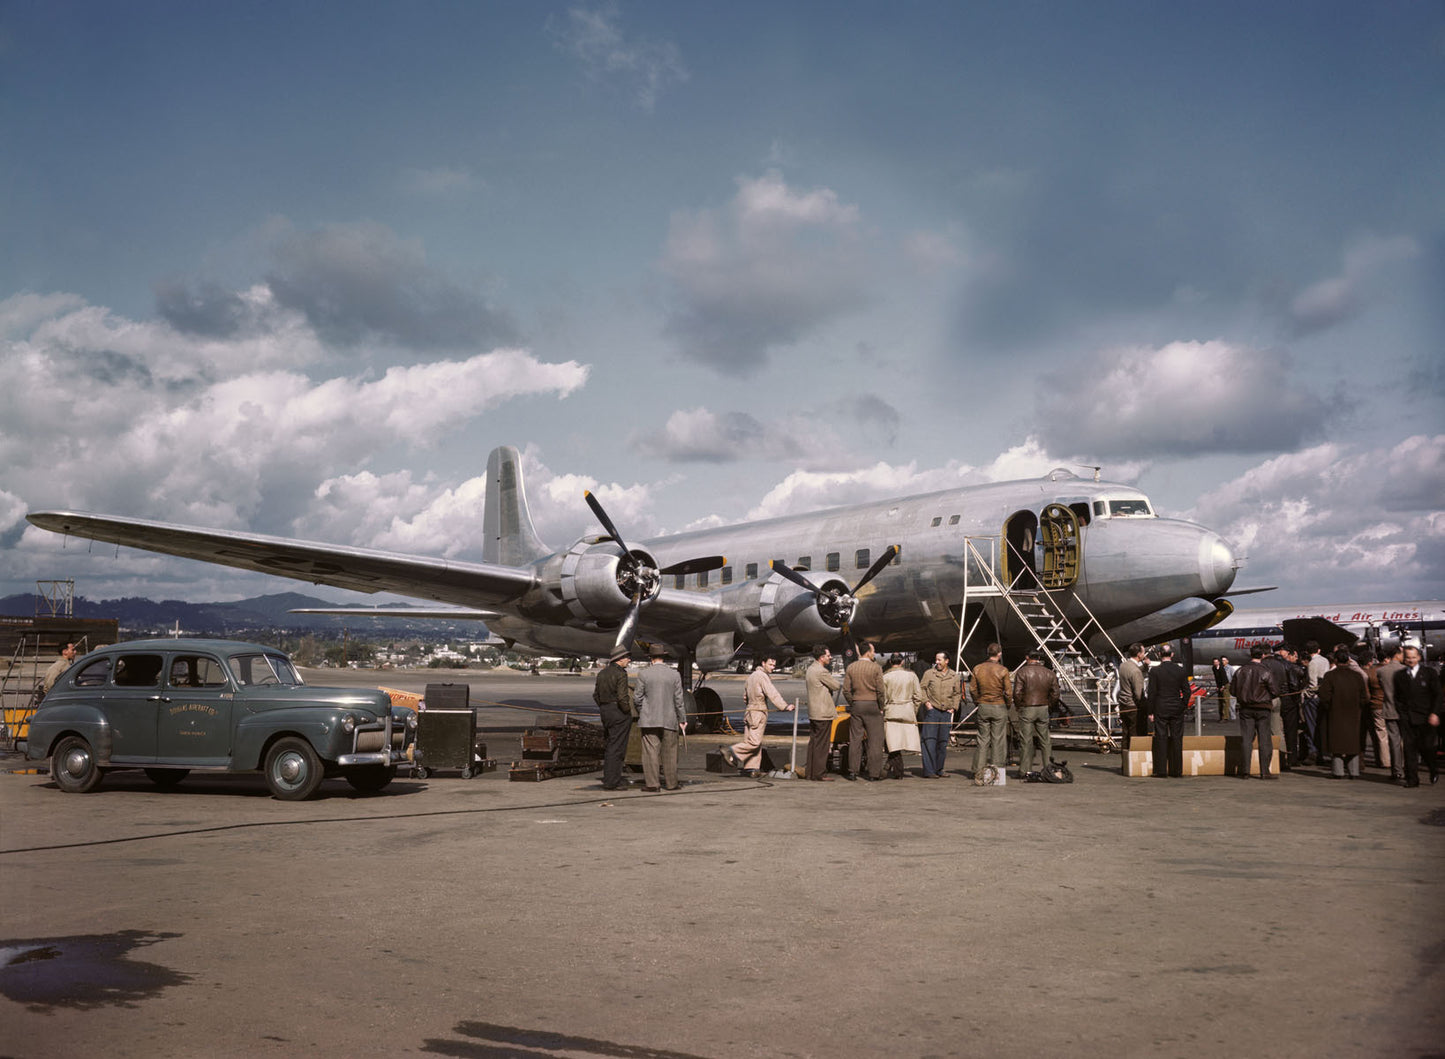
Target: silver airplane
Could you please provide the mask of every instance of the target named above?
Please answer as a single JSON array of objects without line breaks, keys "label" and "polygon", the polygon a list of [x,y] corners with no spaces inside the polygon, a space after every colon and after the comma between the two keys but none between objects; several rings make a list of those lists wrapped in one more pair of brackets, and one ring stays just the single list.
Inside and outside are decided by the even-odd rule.
[{"label": "silver airplane", "polygon": [[[503,640],[557,655],[604,656],[620,644],[666,644],[680,660],[685,675],[721,669],[741,655],[865,639],[887,650],[932,652],[959,639],[960,623],[980,630],[969,644],[1001,641],[1013,659],[1033,645],[1028,628],[998,595],[973,597],[964,609],[965,579],[977,586],[996,576],[1006,583],[1050,586],[1081,623],[1108,633],[1116,643],[1182,636],[1215,623],[1233,610],[1226,598],[1239,565],[1223,538],[1201,525],[1157,516],[1144,493],[1125,485],[1086,480],[1060,469],[1038,478],[954,489],[645,540],[630,546],[591,493],[584,496],[604,530],[555,551],[538,538],[528,510],[518,451],[506,445],[490,453],[482,525],[482,562],[466,562],[126,518],[61,511],[32,512],[29,522],[54,532],[367,593],[387,592],[448,605],[444,611],[406,608],[404,614],[481,618]],[[992,550],[966,547],[966,540],[992,539]]]},{"label": "silver airplane", "polygon": [[1308,641],[1317,641],[1326,652],[1337,643],[1352,647],[1361,642],[1377,652],[1412,643],[1423,648],[1427,658],[1436,659],[1445,648],[1445,602],[1437,601],[1330,604],[1267,608],[1240,608],[1214,626],[1189,636],[1195,666],[1204,666],[1217,657],[1226,657],[1231,664],[1242,664],[1249,659],[1250,648],[1257,644],[1272,645],[1285,640],[1300,648]]}]

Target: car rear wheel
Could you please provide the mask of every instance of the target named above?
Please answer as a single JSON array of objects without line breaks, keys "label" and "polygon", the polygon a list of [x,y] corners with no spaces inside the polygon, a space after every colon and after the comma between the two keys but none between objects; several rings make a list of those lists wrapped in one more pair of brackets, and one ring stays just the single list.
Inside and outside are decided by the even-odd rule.
[{"label": "car rear wheel", "polygon": [[267,785],[273,796],[279,800],[297,801],[307,799],[316,791],[325,775],[321,762],[308,741],[295,737],[286,737],[277,741],[266,754],[264,773]]},{"label": "car rear wheel", "polygon": [[166,789],[175,787],[188,775],[190,770],[186,769],[152,768],[146,768],[144,771],[147,777],[157,786]]},{"label": "car rear wheel", "polygon": [[377,765],[356,766],[346,771],[345,779],[355,790],[365,793],[375,793],[385,788],[395,777],[397,770],[395,766]]},{"label": "car rear wheel", "polygon": [[51,758],[51,777],[62,790],[71,793],[86,793],[92,790],[100,783],[102,772],[95,762],[94,753],[90,745],[84,738],[77,736],[66,736],[57,744]]}]

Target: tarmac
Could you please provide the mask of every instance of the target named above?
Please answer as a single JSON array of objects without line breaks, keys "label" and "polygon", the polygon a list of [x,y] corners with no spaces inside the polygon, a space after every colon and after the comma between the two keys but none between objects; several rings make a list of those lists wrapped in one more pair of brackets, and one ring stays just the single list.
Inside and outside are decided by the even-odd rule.
[{"label": "tarmac", "polygon": [[[63,795],[44,775],[0,772],[0,1056],[597,1056],[648,1059],[694,1056],[1445,1056],[1445,784],[1403,790],[1374,768],[1360,781],[1329,780],[1320,768],[1297,769],[1272,783],[1228,777],[1159,780],[1121,777],[1116,755],[1066,751],[1076,783],[973,787],[970,750],[949,752],[947,779],[885,783],[755,780],[706,772],[703,758],[721,739],[688,736],[677,793],[602,792],[598,773],[531,783],[508,782],[505,768],[476,778],[398,779],[381,795],[361,796],[337,779],[304,804],[272,801],[259,775],[190,776],[174,791],[159,791],[139,772],[112,773],[91,795]],[[308,679],[418,689],[431,680],[468,680],[492,756],[510,760],[538,708],[587,712],[591,677],[331,670]],[[717,681],[729,710],[740,708],[741,684]],[[788,757],[788,735],[768,737]]]}]

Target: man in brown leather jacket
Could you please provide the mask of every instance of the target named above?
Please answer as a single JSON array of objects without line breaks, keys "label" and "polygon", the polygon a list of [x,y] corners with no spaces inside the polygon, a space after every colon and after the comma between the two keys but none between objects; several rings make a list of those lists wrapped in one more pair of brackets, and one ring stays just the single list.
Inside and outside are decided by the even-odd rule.
[{"label": "man in brown leather jacket", "polygon": [[[849,705],[849,720],[848,779],[856,779],[862,769],[866,768],[866,779],[877,782],[883,778],[884,751],[883,717],[879,703],[883,674],[875,659],[875,647],[872,643],[862,645],[860,657],[846,668],[841,692]],[[861,757],[866,741],[866,765]]]},{"label": "man in brown leather jacket", "polygon": [[1059,702],[1059,692],[1057,679],[1053,671],[1043,665],[1043,653],[1037,649],[1028,653],[1026,662],[1014,675],[1013,696],[1019,712],[1021,742],[1019,768],[1020,776],[1026,776],[1032,770],[1034,744],[1038,744],[1042,753],[1041,768],[1047,767],[1051,757],[1051,740],[1049,730],[1050,707]]},{"label": "man in brown leather jacket", "polygon": [[1007,763],[1007,733],[1010,707],[1013,701],[1011,673],[1001,662],[1002,647],[996,643],[989,643],[987,650],[989,659],[974,668],[969,686],[970,694],[977,708],[977,745],[974,762],[974,772],[978,774],[987,764],[1003,770]]}]

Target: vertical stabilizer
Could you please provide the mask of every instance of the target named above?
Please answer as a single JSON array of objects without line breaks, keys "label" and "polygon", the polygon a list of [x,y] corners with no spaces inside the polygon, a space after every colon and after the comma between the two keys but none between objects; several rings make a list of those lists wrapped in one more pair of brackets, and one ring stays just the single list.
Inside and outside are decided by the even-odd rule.
[{"label": "vertical stabilizer", "polygon": [[511,446],[501,446],[492,451],[488,460],[483,519],[484,538],[483,561],[511,566],[521,566],[551,553],[537,536],[528,510],[518,449]]}]

